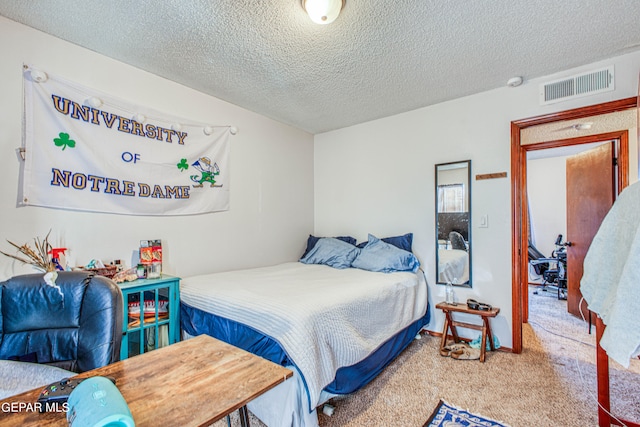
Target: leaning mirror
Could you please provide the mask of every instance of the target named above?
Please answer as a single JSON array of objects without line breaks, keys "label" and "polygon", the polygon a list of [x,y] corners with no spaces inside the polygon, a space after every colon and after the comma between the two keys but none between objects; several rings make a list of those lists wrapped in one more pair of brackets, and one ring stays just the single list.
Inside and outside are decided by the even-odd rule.
[{"label": "leaning mirror", "polygon": [[455,162],[435,165],[436,199],[436,251],[437,283],[444,284],[450,282],[454,285],[471,287],[471,187],[471,160]]}]

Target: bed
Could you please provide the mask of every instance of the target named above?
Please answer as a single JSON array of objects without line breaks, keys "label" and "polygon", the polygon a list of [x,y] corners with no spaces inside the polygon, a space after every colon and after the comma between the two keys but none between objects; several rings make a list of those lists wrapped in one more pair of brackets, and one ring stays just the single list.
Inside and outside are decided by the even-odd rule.
[{"label": "bed", "polygon": [[429,319],[426,282],[422,271],[385,273],[368,271],[358,268],[336,268],[328,265],[292,262],[268,267],[201,275],[183,279],[181,283],[181,326],[187,336],[208,334],[294,370],[294,377],[249,404],[249,409],[268,426],[317,426],[316,407],[335,395],[351,393],[369,382],[409,344]]},{"label": "bed", "polygon": [[439,283],[452,282],[452,283],[463,284],[469,281],[469,269],[468,254],[466,251],[457,249],[443,249],[438,249]]}]

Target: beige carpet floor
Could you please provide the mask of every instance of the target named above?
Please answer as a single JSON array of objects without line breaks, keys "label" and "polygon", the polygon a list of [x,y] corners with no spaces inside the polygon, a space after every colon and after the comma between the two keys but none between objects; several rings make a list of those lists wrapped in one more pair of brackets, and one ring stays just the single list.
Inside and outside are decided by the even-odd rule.
[{"label": "beige carpet floor", "polygon": [[[475,413],[501,421],[514,427],[564,426],[597,426],[597,415],[594,334],[589,334],[587,324],[566,313],[566,301],[558,300],[554,292],[535,295],[530,288],[530,323],[523,326],[524,352],[518,355],[500,351],[487,354],[486,362],[457,360],[439,355],[439,338],[426,335],[415,341],[370,384],[353,394],[332,399],[329,403],[335,407],[333,416],[319,415],[320,427],[398,426],[419,427],[423,425],[440,399]],[[634,360],[629,370],[614,363],[611,369],[612,406],[615,412],[634,422],[640,422],[640,360]],[[256,418],[252,417],[252,426],[263,426]],[[226,422],[221,421],[215,426],[226,427]],[[237,425],[237,419],[233,416],[231,425]]]}]

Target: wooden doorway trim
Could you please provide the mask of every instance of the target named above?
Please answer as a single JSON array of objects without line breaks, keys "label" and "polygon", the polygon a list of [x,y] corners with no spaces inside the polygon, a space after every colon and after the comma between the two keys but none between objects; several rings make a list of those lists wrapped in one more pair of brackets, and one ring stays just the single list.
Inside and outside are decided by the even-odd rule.
[{"label": "wooden doorway trim", "polygon": [[[560,121],[577,119],[627,110],[638,106],[638,97],[632,97],[616,101],[559,112],[515,121],[511,121],[511,182],[512,216],[512,348],[514,353],[521,353],[523,348],[522,335],[522,324],[527,315],[528,303],[524,296],[525,292],[525,285],[528,285],[528,259],[527,250],[528,244],[526,231],[527,227],[526,186],[526,155],[529,150],[557,147],[561,144],[570,145],[568,140],[556,141],[540,144],[521,145],[521,131],[529,127]],[[628,184],[628,162],[619,161],[622,166],[618,168],[619,190]],[[624,135],[620,135],[621,140],[619,156],[623,155],[623,146],[627,147],[626,156],[628,160],[628,132],[626,133],[627,144],[623,144]]]}]

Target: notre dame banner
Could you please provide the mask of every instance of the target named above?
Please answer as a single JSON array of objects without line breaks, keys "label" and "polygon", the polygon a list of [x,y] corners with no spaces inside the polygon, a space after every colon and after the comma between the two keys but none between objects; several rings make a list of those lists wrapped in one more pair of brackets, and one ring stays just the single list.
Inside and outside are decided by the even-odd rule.
[{"label": "notre dame banner", "polygon": [[202,124],[195,124],[148,109],[64,80],[24,65],[24,138],[25,158],[22,200],[24,204],[57,208],[136,215],[189,215],[229,209],[229,126],[213,127]]}]

